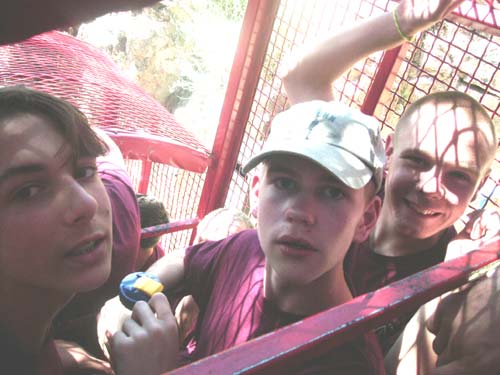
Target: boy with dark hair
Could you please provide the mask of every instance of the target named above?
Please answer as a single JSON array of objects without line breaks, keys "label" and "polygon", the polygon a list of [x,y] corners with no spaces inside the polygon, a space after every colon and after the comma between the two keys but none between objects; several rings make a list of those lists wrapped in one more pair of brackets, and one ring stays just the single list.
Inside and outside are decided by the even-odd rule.
[{"label": "boy with dark hair", "polygon": [[[146,228],[162,224],[169,223],[169,217],[167,212],[163,203],[155,197],[148,195],[140,194],[136,194],[137,200],[139,206],[140,216],[141,228]],[[141,238],[140,243],[140,249],[136,264],[136,269],[142,271],[147,270],[152,264],[165,255],[163,248],[158,244],[162,236],[154,236],[156,237]]]},{"label": "boy with dark hair", "polygon": [[[69,103],[48,94],[20,87],[2,87],[0,91],[0,299],[0,361],[2,368],[9,373],[17,374],[62,375],[65,371],[51,334],[52,323],[56,315],[76,294],[98,288],[106,282],[111,272],[112,243],[111,206],[104,186],[97,172],[97,158],[109,150],[90,127],[84,115]],[[110,343],[117,375],[136,374],[138,366],[142,369],[141,373],[155,375],[169,367],[168,357],[162,362],[142,363],[141,354],[156,353],[158,345],[175,347],[176,339],[172,344],[171,337],[177,333],[174,317],[164,296],[153,296],[149,304],[140,304],[134,311],[133,319],[126,320],[127,334],[115,337]]]}]

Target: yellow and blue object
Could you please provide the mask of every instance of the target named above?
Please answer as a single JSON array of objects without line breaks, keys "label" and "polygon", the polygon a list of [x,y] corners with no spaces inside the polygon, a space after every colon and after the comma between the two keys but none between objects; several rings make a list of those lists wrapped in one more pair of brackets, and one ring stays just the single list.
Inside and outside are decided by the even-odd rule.
[{"label": "yellow and blue object", "polygon": [[131,310],[136,302],[140,301],[144,301],[148,302],[153,294],[163,291],[164,287],[157,276],[144,272],[135,272],[124,277],[120,284],[119,291],[120,300],[122,304]]}]

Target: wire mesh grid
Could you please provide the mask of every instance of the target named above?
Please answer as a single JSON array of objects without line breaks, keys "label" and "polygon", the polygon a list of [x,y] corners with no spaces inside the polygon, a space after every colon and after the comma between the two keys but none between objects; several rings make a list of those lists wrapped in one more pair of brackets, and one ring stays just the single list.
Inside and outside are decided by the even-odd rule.
[{"label": "wire mesh grid", "polygon": [[188,131],[177,123],[173,116],[159,103],[141,89],[137,84],[126,78],[108,56],[94,46],[60,32],[49,32],[15,44],[0,46],[0,86],[18,84],[45,91],[66,99],[76,105],[88,116],[91,123],[107,128],[133,132],[144,132],[173,139],[192,148],[208,154],[208,150]]},{"label": "wire mesh grid", "polygon": [[[484,25],[470,22],[465,26],[457,22],[448,20],[437,24],[427,32],[421,34],[415,42],[402,49],[404,53],[397,63],[399,67],[388,81],[383,94],[376,108],[375,115],[380,121],[384,135],[390,134],[407,105],[426,94],[436,91],[453,89],[466,92],[481,102],[493,119],[498,129],[500,112],[499,104],[500,74],[498,70],[500,55],[500,38],[489,31],[480,31]],[[340,0],[282,0],[280,5],[252,106],[238,160],[238,166],[243,165],[261,149],[270,129],[270,121],[274,115],[286,107],[287,99],[277,72],[285,57],[294,49],[355,21],[391,10],[397,5],[394,1],[362,0],[345,2]],[[375,53],[354,66],[333,84],[334,96],[349,105],[358,108],[362,107],[383,54]],[[498,156],[489,179],[470,207],[481,208],[487,205],[497,207],[500,202],[500,188],[496,188],[500,177]],[[252,176],[245,177],[235,171],[226,201],[226,206],[237,206],[249,212],[248,193]],[[498,13],[500,5],[485,1],[471,2],[471,9],[467,13],[469,20],[474,18],[474,9],[482,7],[481,17],[477,15],[476,20],[488,20],[489,24],[500,30],[493,16]],[[491,17],[484,15],[485,6],[490,11]]]},{"label": "wire mesh grid", "polygon": [[[146,194],[153,196],[163,202],[168,213],[171,222],[183,220],[196,217],[202,191],[205,175],[192,172],[177,168],[161,163],[152,163],[148,187]],[[188,246],[191,236],[192,230],[183,230],[178,232],[168,233],[162,236],[161,240],[161,244],[165,251],[170,251]],[[126,161],[127,169],[137,192],[142,177],[141,173],[143,166],[143,161],[127,159]]]}]

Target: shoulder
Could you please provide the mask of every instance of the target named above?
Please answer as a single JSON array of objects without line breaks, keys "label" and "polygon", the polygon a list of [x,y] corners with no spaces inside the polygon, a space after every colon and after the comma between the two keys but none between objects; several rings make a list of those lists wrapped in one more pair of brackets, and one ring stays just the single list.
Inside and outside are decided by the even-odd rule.
[{"label": "shoulder", "polygon": [[134,200],[135,198],[135,193],[132,182],[126,170],[120,166],[116,164],[112,163],[108,161],[101,161],[97,163],[98,172],[99,176],[103,182],[107,190],[111,190],[119,192],[121,191],[129,193],[131,192],[134,193]]},{"label": "shoulder", "polygon": [[252,229],[248,230],[244,230],[218,241],[208,241],[189,247],[186,251],[186,257],[199,256],[205,254],[233,255],[242,253],[249,255],[262,252],[262,251],[256,230]]}]

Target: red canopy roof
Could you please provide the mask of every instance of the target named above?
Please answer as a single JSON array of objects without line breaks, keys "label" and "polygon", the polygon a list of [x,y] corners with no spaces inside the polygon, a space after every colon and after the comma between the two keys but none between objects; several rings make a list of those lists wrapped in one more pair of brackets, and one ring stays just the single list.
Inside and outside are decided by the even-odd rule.
[{"label": "red canopy roof", "polygon": [[209,162],[209,152],[196,138],[193,134],[177,123],[173,115],[132,81],[126,78],[106,54],[89,44],[65,34],[55,31],[38,35],[18,43],[0,46],[0,86],[21,84],[36,89],[48,92],[68,100],[82,110],[89,118],[91,123],[107,130],[123,151],[125,157],[150,160],[167,164],[195,172],[204,172]]}]

